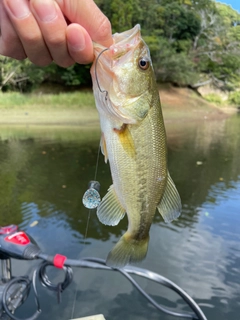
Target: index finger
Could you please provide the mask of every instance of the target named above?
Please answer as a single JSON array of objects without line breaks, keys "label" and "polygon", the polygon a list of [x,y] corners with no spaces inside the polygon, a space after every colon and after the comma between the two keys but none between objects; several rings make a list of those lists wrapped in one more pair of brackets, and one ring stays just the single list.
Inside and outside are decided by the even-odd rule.
[{"label": "index finger", "polygon": [[113,42],[112,36],[111,25],[108,19],[101,11],[97,6],[93,0],[56,0],[65,16],[69,19],[70,22],[80,24],[88,33],[93,41],[107,47],[111,46]]},{"label": "index finger", "polygon": [[21,42],[13,27],[1,0],[0,1],[0,55],[2,55],[16,59],[21,60],[26,58],[26,55]]}]

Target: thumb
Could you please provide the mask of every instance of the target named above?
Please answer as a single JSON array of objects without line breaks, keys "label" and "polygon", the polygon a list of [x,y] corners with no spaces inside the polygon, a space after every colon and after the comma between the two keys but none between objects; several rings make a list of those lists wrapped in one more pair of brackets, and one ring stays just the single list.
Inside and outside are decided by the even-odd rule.
[{"label": "thumb", "polygon": [[101,11],[97,6],[93,0],[55,0],[60,7],[63,13],[71,23],[76,23],[82,26],[88,33],[93,41],[98,43],[104,46],[109,47],[113,43],[112,36],[111,25],[108,19]]}]

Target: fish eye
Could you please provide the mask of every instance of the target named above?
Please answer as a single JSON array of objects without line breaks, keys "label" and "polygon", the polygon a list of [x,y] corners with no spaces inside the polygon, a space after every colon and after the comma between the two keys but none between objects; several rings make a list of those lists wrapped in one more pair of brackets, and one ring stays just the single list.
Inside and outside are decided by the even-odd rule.
[{"label": "fish eye", "polygon": [[140,58],[138,64],[140,68],[140,69],[145,70],[147,70],[149,67],[150,63],[148,59],[146,58]]}]

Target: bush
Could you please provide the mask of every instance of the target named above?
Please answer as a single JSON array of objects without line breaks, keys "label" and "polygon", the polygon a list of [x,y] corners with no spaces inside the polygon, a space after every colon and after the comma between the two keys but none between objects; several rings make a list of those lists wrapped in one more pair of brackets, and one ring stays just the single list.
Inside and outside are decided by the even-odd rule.
[{"label": "bush", "polygon": [[232,92],[229,96],[229,99],[228,100],[230,104],[232,104],[240,106],[240,91],[234,91],[236,92]]},{"label": "bush", "polygon": [[222,100],[221,96],[218,95],[214,93],[211,93],[203,97],[206,99],[206,100],[212,103],[218,104],[218,105],[222,104]]}]

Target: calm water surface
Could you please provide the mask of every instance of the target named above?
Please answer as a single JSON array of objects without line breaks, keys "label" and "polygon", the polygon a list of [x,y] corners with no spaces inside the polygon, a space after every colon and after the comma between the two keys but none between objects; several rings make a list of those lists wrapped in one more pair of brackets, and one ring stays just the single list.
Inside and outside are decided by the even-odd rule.
[{"label": "calm water surface", "polygon": [[[182,199],[183,211],[178,221],[171,224],[165,224],[160,216],[156,215],[151,231],[151,237],[147,258],[139,267],[147,268],[169,278],[190,294],[201,307],[209,320],[239,320],[240,310],[240,116],[234,116],[226,120],[185,123],[167,123],[169,154],[169,170],[176,184]],[[91,212],[86,241],[85,236],[88,217],[88,210],[83,207],[81,199],[89,180],[93,179],[99,144],[99,130],[83,130],[76,128],[0,127],[0,225],[17,224],[37,241],[42,250],[50,254],[60,253],[72,258],[91,256],[106,258],[108,253],[127,227],[127,218],[115,227],[104,226],[98,220],[95,213]],[[62,305],[57,304],[56,295],[38,285],[42,312],[40,319],[67,319],[101,313],[108,319],[120,320],[125,319],[137,320],[156,319],[169,320],[175,318],[158,312],[124,279],[118,273],[84,269],[74,269],[74,281],[63,294]],[[170,291],[146,280],[140,280],[140,285],[159,302],[180,310],[187,310],[183,301]],[[103,196],[111,183],[110,172],[101,155],[99,164],[97,178],[101,184],[101,192]],[[31,271],[37,262],[14,261],[13,266],[14,275],[23,275]],[[29,316],[35,309],[33,297],[16,313],[23,318]],[[59,279],[60,275],[53,273],[53,279]],[[38,222],[37,226],[31,227],[34,221]]]}]

